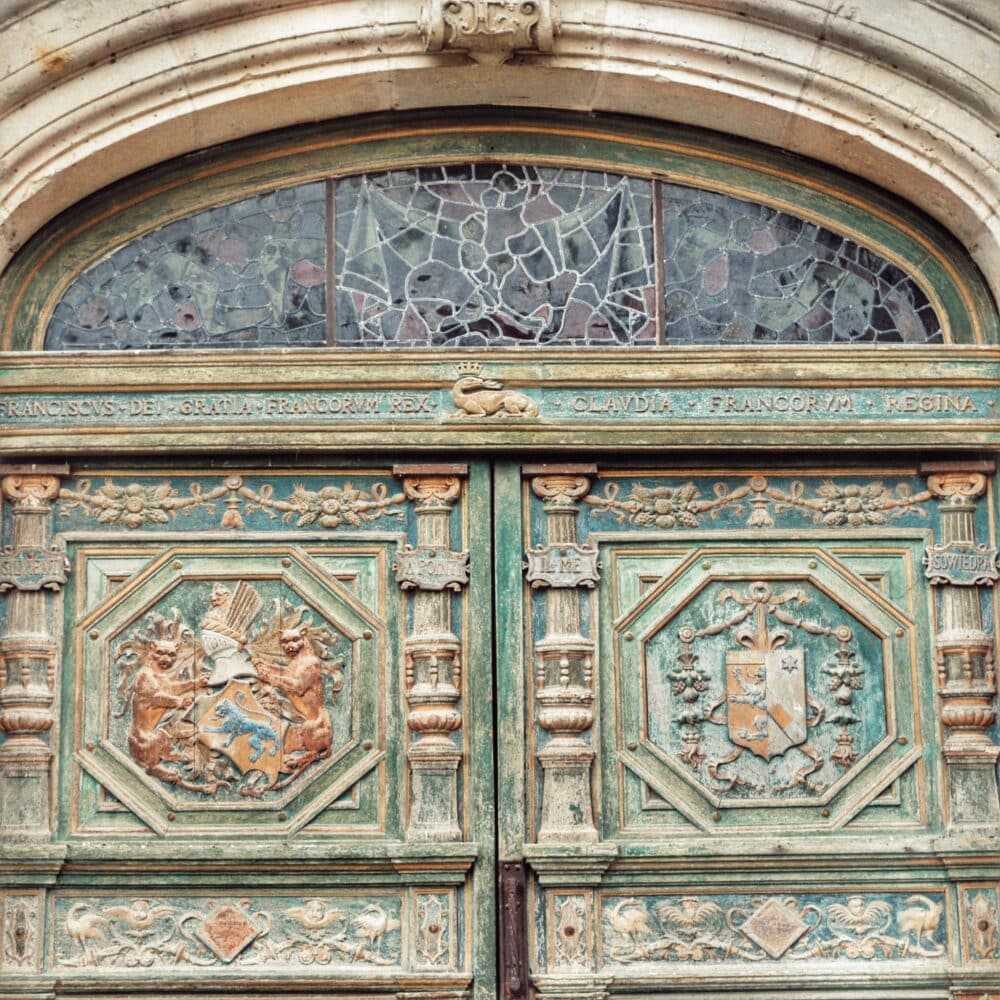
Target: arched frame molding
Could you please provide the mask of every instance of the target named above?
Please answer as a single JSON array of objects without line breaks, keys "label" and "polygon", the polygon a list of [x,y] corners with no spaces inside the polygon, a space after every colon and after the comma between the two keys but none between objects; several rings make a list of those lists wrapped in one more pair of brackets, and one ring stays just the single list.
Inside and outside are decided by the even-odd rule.
[{"label": "arched frame molding", "polygon": [[773,151],[691,129],[625,120],[524,112],[514,118],[507,112],[482,112],[460,116],[437,114],[373,118],[266,134],[162,166],[105,191],[61,216],[30,242],[0,282],[0,315],[4,315],[0,345],[5,350],[41,350],[47,322],[59,299],[74,277],[108,252],[158,226],[237,199],[312,180],[415,165],[490,160],[605,169],[709,190],[764,204],[831,229],[875,251],[915,279],[934,306],[949,344],[986,344],[999,342],[996,312],[988,289],[961,246],[945,231],[897,199],[839,173]]}]

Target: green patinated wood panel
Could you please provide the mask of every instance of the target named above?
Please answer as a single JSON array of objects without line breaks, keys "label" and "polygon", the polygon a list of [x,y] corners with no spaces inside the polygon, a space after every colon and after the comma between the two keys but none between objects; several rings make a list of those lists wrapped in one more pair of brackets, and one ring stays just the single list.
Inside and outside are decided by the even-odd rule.
[{"label": "green patinated wood panel", "polygon": [[[524,467],[517,515],[528,560],[521,609],[502,609],[501,631],[517,627],[524,635],[525,756],[515,756],[516,727],[502,734],[500,765],[526,769],[524,820],[511,801],[501,839],[524,835],[532,880],[533,967],[540,997],[561,996],[571,986],[585,996],[737,995],[940,998],[965,982],[996,982],[997,882],[971,879],[996,864],[982,849],[995,826],[996,776],[990,751],[970,793],[956,766],[948,702],[960,686],[948,665],[951,590],[932,584],[937,546],[953,532],[956,509],[939,480],[908,467],[692,469],[617,468],[602,463]],[[960,503],[966,536],[984,539],[985,560],[995,560],[996,516],[992,495],[981,478]],[[970,546],[968,581],[952,586],[985,633],[995,626],[995,594],[968,586],[986,564]],[[969,654],[968,670],[992,691],[992,665]],[[498,490],[510,495],[520,471],[513,467],[498,477]],[[987,710],[978,723],[989,740],[995,714]],[[969,793],[976,806],[962,819]]]},{"label": "green patinated wood panel", "polygon": [[[229,470],[221,475],[196,464],[160,470],[111,464],[64,477],[38,513],[69,577],[57,600],[42,595],[32,645],[48,627],[56,637],[53,806],[40,805],[40,823],[52,826],[51,840],[27,825],[34,799],[4,767],[4,826],[15,825],[23,808],[24,837],[5,840],[0,932],[5,996],[44,988],[101,996],[144,989],[152,981],[174,990],[211,989],[236,994],[294,989],[489,997],[494,992],[492,673],[490,631],[474,624],[490,606],[489,489],[483,466],[361,466],[348,462],[336,467]],[[6,678],[14,668],[20,610],[4,601]],[[3,518],[4,539],[15,574],[20,564],[17,514]],[[456,581],[435,569],[446,551],[458,552]],[[420,527],[434,518],[440,546],[428,547]],[[439,675],[427,683],[425,658],[437,649]],[[3,745],[6,753],[21,746],[13,734]],[[444,673],[450,654],[461,667]]]}]

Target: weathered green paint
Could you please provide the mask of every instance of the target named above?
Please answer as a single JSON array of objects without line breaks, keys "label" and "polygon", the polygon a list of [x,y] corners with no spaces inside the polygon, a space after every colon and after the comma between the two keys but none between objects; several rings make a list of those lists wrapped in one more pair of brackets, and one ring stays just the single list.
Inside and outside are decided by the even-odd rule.
[{"label": "weathered green paint", "polygon": [[161,446],[218,453],[261,449],[397,451],[401,448],[547,449],[580,445],[600,450],[619,448],[624,434],[632,450],[739,445],[788,449],[820,445],[850,449],[935,447],[940,445],[995,446],[1000,440],[1000,348],[954,349],[946,357],[929,348],[898,350],[881,347],[849,360],[834,348],[776,349],[752,354],[728,349],[675,352],[553,352],[543,357],[508,351],[462,355],[481,364],[485,375],[503,385],[500,395],[528,412],[471,414],[453,388],[458,374],[454,353],[429,352],[405,361],[392,353],[320,353],[302,350],[271,355],[266,365],[222,353],[198,357],[115,355],[84,367],[61,356],[5,355],[0,373],[9,392],[0,403],[0,445],[9,455],[145,451],[152,432]]},{"label": "weathered green paint", "polygon": [[511,463],[497,463],[494,474],[495,559],[497,754],[499,765],[498,839],[501,860],[521,860],[527,839],[526,738],[525,699],[530,688],[530,663],[526,658],[524,644],[523,571],[522,567],[524,542],[522,482],[519,467]]},{"label": "weathered green paint", "polygon": [[[969,963],[993,961],[998,863],[984,839],[949,833],[932,657],[935,598],[920,566],[923,549],[942,533],[941,512],[922,479],[905,470],[801,470],[755,467],[743,474],[633,468],[622,472],[603,462],[577,513],[578,536],[598,546],[602,576],[581,628],[599,641],[593,786],[601,839],[597,845],[526,845],[537,881],[535,962],[542,996],[557,995],[560,981],[613,994],[757,988],[775,996],[817,991],[823,962],[839,963],[821,978],[830,996],[912,997],[917,986],[942,999],[952,986],[978,980]],[[804,785],[723,788],[733,773],[762,783],[768,769],[788,776],[811,760],[799,748],[825,746],[821,718],[812,714],[800,741],[769,761],[747,748],[713,777],[706,766],[724,755],[728,650],[742,651],[735,662],[750,664],[749,637],[736,637],[754,618],[737,619],[758,580],[769,583],[776,611],[765,616],[768,639],[788,633],[774,648],[805,670],[807,695],[819,705],[836,690],[840,709],[822,711],[853,737],[854,762],[805,774]],[[838,627],[847,626],[863,680],[848,700],[831,680]],[[701,710],[699,758],[684,762],[671,730],[687,710]],[[525,546],[536,546],[546,537],[543,504],[526,485]],[[993,501],[976,508],[977,538],[997,537]],[[687,625],[697,659],[683,676],[671,666],[687,648],[677,637]],[[525,590],[535,643],[546,635],[539,597]],[[536,807],[528,821],[538,831],[541,769],[528,757]],[[981,890],[979,924],[972,923],[970,898]],[[753,746],[729,724],[729,746]],[[991,882],[968,884],[983,865]],[[969,957],[974,931],[982,955]],[[723,969],[735,962],[740,985]],[[853,705],[856,722],[841,717]],[[885,961],[893,971],[874,972]]]}]

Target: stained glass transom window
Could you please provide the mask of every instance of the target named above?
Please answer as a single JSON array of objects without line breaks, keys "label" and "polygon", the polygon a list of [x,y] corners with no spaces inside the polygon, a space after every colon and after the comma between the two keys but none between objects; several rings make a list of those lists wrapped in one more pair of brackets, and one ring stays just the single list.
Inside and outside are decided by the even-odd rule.
[{"label": "stained glass transom window", "polygon": [[944,340],[940,320],[919,284],[893,263],[844,235],[774,208],[720,193],[592,169],[501,163],[479,163],[392,170],[296,185],[212,208],[161,226],[107,254],[75,278],[61,296],[46,329],[47,350],[188,347],[222,348],[282,345],[407,348],[455,346],[628,346],[797,343],[935,343]]}]

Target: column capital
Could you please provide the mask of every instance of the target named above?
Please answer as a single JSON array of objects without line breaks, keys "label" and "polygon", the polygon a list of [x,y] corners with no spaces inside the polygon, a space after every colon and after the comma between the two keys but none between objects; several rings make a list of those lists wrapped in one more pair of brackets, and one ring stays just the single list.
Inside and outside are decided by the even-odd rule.
[{"label": "column capital", "polygon": [[413,464],[393,466],[393,474],[402,479],[405,493],[418,510],[450,509],[460,494],[462,480],[469,472],[466,464]]},{"label": "column capital", "polygon": [[946,505],[962,505],[975,502],[986,490],[987,476],[993,473],[996,467],[992,460],[970,460],[965,462],[955,461],[923,463],[920,468],[920,473],[928,478],[928,487],[931,493]]},{"label": "column capital", "polygon": [[567,465],[527,465],[522,468],[523,475],[531,477],[532,492],[544,501],[547,510],[575,510],[578,500],[589,490],[591,478],[597,471],[596,465]]},{"label": "column capital", "polygon": [[10,466],[0,465],[0,489],[4,498],[14,504],[15,511],[47,511],[51,503],[58,495],[61,476],[68,474],[68,466]]}]

